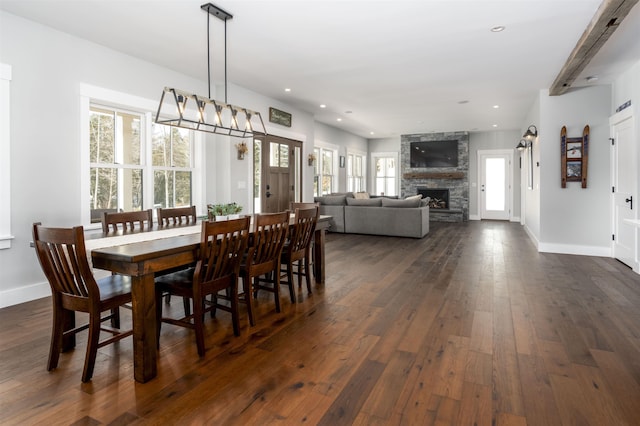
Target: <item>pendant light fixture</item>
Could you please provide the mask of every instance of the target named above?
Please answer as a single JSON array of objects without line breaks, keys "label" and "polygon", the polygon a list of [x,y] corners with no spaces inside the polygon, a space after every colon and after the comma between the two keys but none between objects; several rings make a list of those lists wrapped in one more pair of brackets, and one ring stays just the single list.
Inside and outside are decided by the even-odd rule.
[{"label": "pendant light fixture", "polygon": [[[208,93],[207,97],[186,92],[175,88],[164,87],[155,120],[156,123],[192,130],[243,138],[253,137],[254,132],[266,134],[266,130],[260,113],[243,107],[232,105],[227,102],[227,65],[226,61],[227,53],[226,29],[227,21],[234,16],[210,3],[201,5],[201,9],[207,12],[207,51]],[[211,14],[224,22],[224,87],[225,91],[224,102],[211,99],[211,69],[210,52],[209,19]]]}]

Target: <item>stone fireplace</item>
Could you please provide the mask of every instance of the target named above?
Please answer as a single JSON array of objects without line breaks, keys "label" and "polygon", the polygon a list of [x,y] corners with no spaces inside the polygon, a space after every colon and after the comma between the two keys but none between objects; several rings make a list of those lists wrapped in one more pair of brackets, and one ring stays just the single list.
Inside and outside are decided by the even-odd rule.
[{"label": "stone fireplace", "polygon": [[[401,157],[400,161],[401,177],[401,196],[404,197],[421,193],[434,199],[440,199],[447,198],[444,209],[440,203],[435,207],[430,207],[430,220],[434,221],[457,222],[467,221],[469,217],[469,136],[468,132],[448,132],[446,133],[432,133],[401,135]],[[457,167],[411,167],[410,156],[411,142],[429,142],[458,141],[458,158]],[[443,191],[431,195],[424,191]],[[442,195],[445,190],[448,196]]]}]

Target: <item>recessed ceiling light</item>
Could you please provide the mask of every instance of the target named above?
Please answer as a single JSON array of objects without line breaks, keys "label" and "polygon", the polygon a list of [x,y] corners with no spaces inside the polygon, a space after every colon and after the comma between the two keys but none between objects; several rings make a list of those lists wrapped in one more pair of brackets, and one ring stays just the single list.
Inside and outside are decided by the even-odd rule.
[{"label": "recessed ceiling light", "polygon": [[291,90],[292,89],[288,88],[283,89],[286,91],[284,92],[291,92]]},{"label": "recessed ceiling light", "polygon": [[495,109],[498,109],[499,107],[499,105],[493,105],[494,110]]},{"label": "recessed ceiling light", "polygon": [[586,77],[586,83],[591,83],[597,81],[598,79],[598,77],[596,76],[590,76]]},{"label": "recessed ceiling light", "polygon": [[352,114],[352,111],[351,110],[347,110],[346,112],[345,110],[345,114]]},{"label": "recessed ceiling light", "polygon": [[470,102],[467,100],[462,100],[457,102],[459,103],[457,104],[466,104]]},{"label": "recessed ceiling light", "polygon": [[340,122],[342,121],[342,118],[337,118],[337,121]]},{"label": "recessed ceiling light", "polygon": [[376,133],[372,131],[371,130],[370,135],[374,135]]},{"label": "recessed ceiling light", "polygon": [[490,29],[491,32],[500,32],[504,31],[506,27],[504,26],[495,26]]},{"label": "recessed ceiling light", "polygon": [[493,125],[491,126],[495,128],[499,126],[497,124],[493,124]]},{"label": "recessed ceiling light", "polygon": [[326,105],[324,104],[320,104],[320,108],[326,108]]}]

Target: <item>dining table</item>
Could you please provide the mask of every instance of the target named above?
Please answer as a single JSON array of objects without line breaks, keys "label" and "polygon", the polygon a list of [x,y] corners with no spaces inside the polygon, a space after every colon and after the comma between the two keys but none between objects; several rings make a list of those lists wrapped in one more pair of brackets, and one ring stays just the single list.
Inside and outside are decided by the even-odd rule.
[{"label": "dining table", "polygon": [[[187,226],[177,226],[166,228],[156,227],[149,231],[139,232],[129,232],[117,231],[106,233],[96,233],[86,237],[88,248],[95,247],[90,249],[93,268],[131,276],[134,368],[134,377],[137,382],[144,383],[156,377],[158,352],[157,343],[155,276],[164,272],[191,265],[197,260],[197,251],[199,247],[201,223],[197,223]],[[317,283],[325,283],[325,258],[324,254],[325,234],[329,227],[331,216],[320,215],[314,232],[312,260],[314,277]],[[251,220],[251,233],[255,221]],[[292,214],[291,219],[292,226],[294,218]]]}]

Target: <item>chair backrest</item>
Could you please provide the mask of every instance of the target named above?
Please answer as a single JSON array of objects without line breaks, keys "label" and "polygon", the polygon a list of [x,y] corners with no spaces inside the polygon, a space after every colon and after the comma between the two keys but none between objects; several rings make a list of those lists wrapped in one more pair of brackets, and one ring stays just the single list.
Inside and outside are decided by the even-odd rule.
[{"label": "chair backrest", "polygon": [[122,226],[123,231],[134,231],[137,225],[140,231],[151,230],[153,225],[152,210],[148,208],[148,210],[128,212],[104,212],[102,219],[102,226],[103,232],[118,231],[118,225]]},{"label": "chair backrest", "polygon": [[288,211],[277,213],[259,214],[255,216],[255,230],[253,234],[253,242],[249,250],[249,256],[251,263],[255,265],[273,261],[279,265],[281,253],[288,234],[288,230],[290,218],[290,212]]},{"label": "chair backrest", "polygon": [[184,225],[195,224],[197,220],[196,211],[196,206],[191,206],[189,207],[167,208],[157,208],[157,220],[160,227],[175,225]]},{"label": "chair backrest", "polygon": [[314,234],[317,221],[319,214],[319,206],[315,206],[311,208],[301,209],[299,208],[295,210],[294,226],[290,235],[288,248],[289,252],[295,252],[305,250],[309,247]]},{"label": "chair backrest", "polygon": [[100,298],[100,293],[96,282],[89,266],[85,247],[83,226],[79,226],[71,228],[54,228],[44,227],[39,223],[33,223],[33,236],[36,252],[41,266],[50,284],[53,296],[57,297],[58,292],[84,299],[91,298]]},{"label": "chair backrest", "polygon": [[313,208],[317,206],[319,207],[321,203],[311,203],[295,202],[291,202],[290,205],[290,209],[293,213],[297,209],[308,209]]},{"label": "chair backrest", "polygon": [[246,251],[249,237],[250,217],[246,216],[239,219],[215,222],[211,221],[203,221],[202,226],[199,256],[194,275],[194,283],[209,282],[233,275],[238,275],[240,263]]}]

